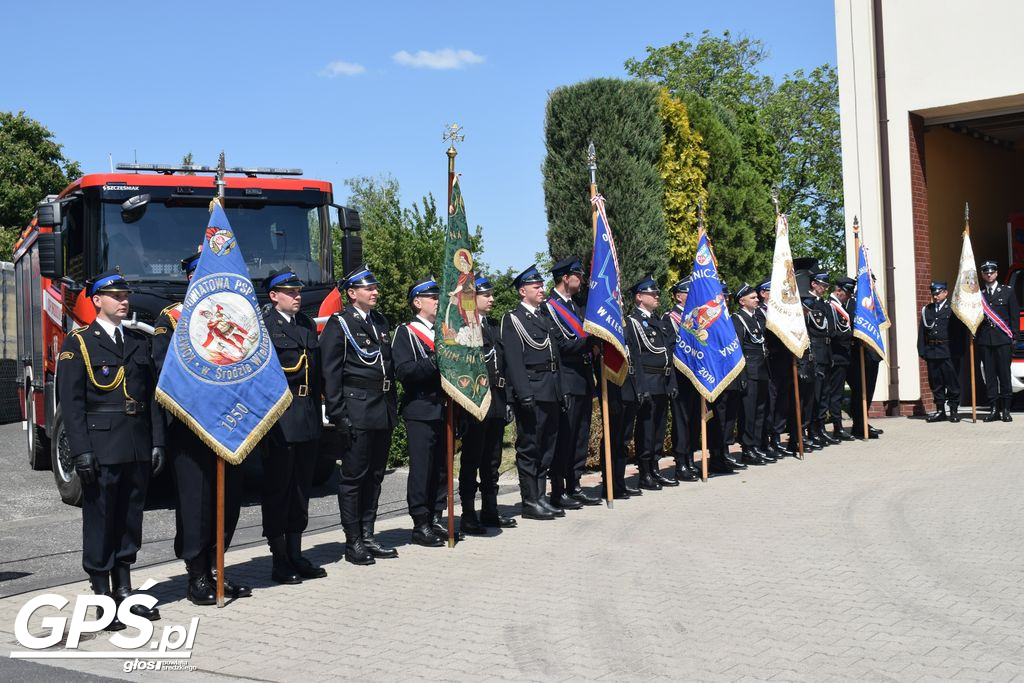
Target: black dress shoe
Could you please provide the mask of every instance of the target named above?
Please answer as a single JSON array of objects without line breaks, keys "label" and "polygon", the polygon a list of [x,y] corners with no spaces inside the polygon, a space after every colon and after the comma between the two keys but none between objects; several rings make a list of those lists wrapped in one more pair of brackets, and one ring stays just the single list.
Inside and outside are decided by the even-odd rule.
[{"label": "black dress shoe", "polygon": [[[442,522],[442,517],[440,513],[435,513],[432,519],[431,525],[435,534],[443,539],[447,540],[449,533],[447,525]],[[456,539],[459,533],[456,530]]]},{"label": "black dress shoe", "polygon": [[749,465],[760,466],[766,465],[768,463],[754,451],[750,450],[744,450],[741,456],[742,462]]},{"label": "black dress shoe", "polygon": [[[225,575],[224,584],[224,595],[230,598],[245,598],[253,596],[251,587],[245,585],[233,584]],[[211,585],[216,589],[216,571],[212,570],[209,579]],[[326,576],[326,571],[323,575]]]},{"label": "black dress shoe", "polygon": [[460,521],[460,530],[462,535],[486,535],[486,529],[481,523],[475,513],[469,514],[464,512]]},{"label": "black dress shoe", "polygon": [[565,510],[575,510],[582,509],[583,505],[582,503],[567,495],[563,494],[558,496],[552,496],[550,502],[553,507]]},{"label": "black dress shoe", "polygon": [[627,500],[632,497],[629,494],[622,490],[613,490],[613,500]]},{"label": "black dress shoe", "polygon": [[394,548],[381,545],[376,539],[374,535],[363,536],[362,543],[366,551],[372,558],[383,559],[392,559],[398,557],[398,551]]},{"label": "black dress shoe", "polygon": [[696,471],[685,468],[676,468],[675,473],[677,481],[686,481],[690,482],[697,481],[701,478]]},{"label": "black dress shoe", "polygon": [[833,437],[826,433],[823,429],[819,429],[815,434],[815,439],[821,443],[825,446],[837,445],[841,443],[839,440]]},{"label": "black dress shoe", "polygon": [[360,537],[349,537],[346,541],[345,560],[350,563],[357,565],[371,565],[375,564],[375,560],[366,546],[364,540]]},{"label": "black dress shoe", "polygon": [[536,504],[543,509],[548,511],[556,517],[565,517],[566,513],[563,509],[554,506],[550,504],[546,497],[542,497],[537,500]]},{"label": "black dress shoe", "polygon": [[590,495],[580,487],[576,487],[569,495],[575,500],[585,506],[593,506],[600,505],[602,501],[599,497]]},{"label": "black dress shoe", "polygon": [[642,495],[642,490],[637,487],[632,487],[625,483],[621,490],[631,497],[638,497]]},{"label": "black dress shoe", "polygon": [[926,417],[926,423],[934,423],[948,420],[948,416],[944,410],[940,410]]},{"label": "black dress shoe", "polygon": [[517,526],[517,522],[514,518],[503,516],[496,512],[483,511],[480,515],[480,521],[485,527],[502,528],[513,528]]},{"label": "black dress shoe", "polygon": [[949,422],[954,423],[958,423],[962,420],[956,410],[952,410],[949,415]]},{"label": "black dress shoe", "polygon": [[679,482],[674,478],[665,477],[659,470],[653,470],[651,477],[663,487],[675,487],[679,485]]},{"label": "black dress shoe", "polygon": [[555,514],[537,503],[524,501],[522,504],[522,517],[526,519],[543,520],[550,520],[555,518]]},{"label": "black dress shoe", "polygon": [[1001,420],[1004,422],[1012,422],[1013,420],[1009,409],[1004,407],[1001,413]]},{"label": "black dress shoe", "polygon": [[[116,611],[112,621],[104,627],[104,630],[110,632],[118,631],[126,629],[126,625],[119,620],[116,615]],[[103,618],[103,607],[97,607],[97,619],[99,620]],[[134,614],[134,610],[130,610]]]},{"label": "black dress shoe", "polygon": [[742,461],[742,453],[734,459],[731,454],[727,454],[725,458],[732,466],[736,470],[744,470],[748,469],[748,465]]},{"label": "black dress shoe", "polygon": [[885,432],[881,429],[878,429],[870,425],[869,425],[868,429],[870,438],[877,438]]},{"label": "black dress shoe", "polygon": [[440,547],[445,545],[444,538],[436,534],[431,524],[429,523],[422,523],[414,527],[411,536],[412,543],[426,547]]},{"label": "black dress shoe", "polygon": [[768,464],[776,462],[776,458],[769,453],[765,450],[759,447],[754,447],[750,449],[759,457]]},{"label": "black dress shoe", "polygon": [[836,425],[833,430],[833,437],[841,441],[850,441],[854,440],[854,436],[849,432],[843,429],[841,425]]},{"label": "black dress shoe", "polygon": [[187,590],[187,599],[195,605],[204,606],[216,604],[216,595],[215,591],[205,574],[189,579]]},{"label": "black dress shoe", "polygon": [[662,488],[661,484],[653,478],[652,474],[644,474],[639,479],[639,488],[646,490],[661,490]]},{"label": "black dress shoe", "polygon": [[725,458],[711,458],[709,461],[708,472],[715,474],[732,474],[736,469],[736,464]]},{"label": "black dress shoe", "polygon": [[[150,608],[142,604],[134,604],[129,610],[131,614],[144,618],[150,621],[155,621],[161,619],[158,608]],[[111,594],[118,608],[124,600],[131,596],[132,592],[131,587],[120,587]]]}]

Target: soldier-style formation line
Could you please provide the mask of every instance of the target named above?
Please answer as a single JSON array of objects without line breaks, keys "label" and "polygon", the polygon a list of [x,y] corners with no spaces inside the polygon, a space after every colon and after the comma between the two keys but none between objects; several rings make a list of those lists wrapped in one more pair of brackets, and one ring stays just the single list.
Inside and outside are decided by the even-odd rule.
[{"label": "soldier-style formation line", "polygon": [[[405,420],[409,449],[408,504],[414,544],[441,548],[448,533],[441,519],[446,503],[446,400],[433,348],[440,289],[432,278],[421,279],[407,291],[412,320],[393,328],[377,308],[380,283],[364,264],[337,283],[348,304],[328,320],[319,336],[314,321],[300,311],[302,282],[289,267],[271,272],[264,285],[272,305],[263,318],[289,383],[293,401],[265,439],[262,507],[263,531],[271,550],[273,581],[290,585],[327,575],[301,554],[323,412],[343,436],[338,495],[348,563],[367,566],[399,554],[375,536],[377,509],[393,430],[400,414]],[[114,271],[88,281],[86,290],[97,310],[96,322],[69,335],[59,356],[58,389],[75,468],[83,484],[83,564],[95,593],[112,596],[118,605],[132,593],[130,570],[141,542],[143,509],[149,480],[168,463],[177,486],[175,554],[186,563],[188,599],[199,606],[215,604],[215,455],[192,430],[162,409],[154,399],[155,386],[183,306],[165,308],[151,338],[121,325],[128,316],[128,283]],[[462,442],[459,482],[461,535],[482,535],[489,528],[515,528],[518,521],[499,512],[497,497],[503,433],[514,416],[522,518],[549,521],[602,500],[583,487],[593,403],[601,383],[595,381],[595,340],[578,327],[583,268],[579,258],[568,258],[552,267],[553,288],[545,296],[543,275],[532,265],[513,280],[521,303],[499,321],[492,320],[493,286],[485,276],[474,281],[492,399],[485,420],[462,419],[456,428]],[[796,455],[800,435],[805,449],[818,450],[863,436],[878,438],[883,431],[864,424],[861,399],[873,395],[880,357],[852,335],[856,282],[844,276],[833,283],[811,258],[793,261],[809,283],[802,299],[811,345],[797,364],[802,425],[797,422],[791,353],[765,325],[770,280],[737,288],[732,318],[746,362],[743,374],[708,407],[707,436],[710,472],[727,473]],[[607,384],[611,479],[615,499],[625,499],[698,480],[693,453],[701,447],[701,396],[673,364],[673,350],[689,288],[688,278],[672,285],[673,308],[658,316],[660,289],[648,276],[630,288],[634,309],[625,319],[629,368],[623,385]],[[932,283],[935,302],[922,311],[920,348],[941,411],[931,418],[958,421],[959,386],[953,369],[945,283]],[[993,409],[987,420],[1009,420],[1009,346],[983,329],[978,338]],[[996,283],[997,264],[982,265],[985,299],[1006,320],[1018,319],[1013,291]],[[225,548],[230,544],[240,512],[242,478],[237,467],[225,467]],[[208,334],[227,340],[246,331],[210,316]],[[851,387],[853,434],[843,428],[841,407],[845,383]],[[640,471],[636,487],[624,478],[630,442]],[[674,468],[659,468],[669,421]],[[250,597],[251,588],[224,579],[226,596]],[[135,604],[131,614],[158,620],[159,610]],[[181,269],[191,278],[200,256],[184,258]],[[736,439],[741,447],[736,458],[728,450]],[[126,628],[115,616],[108,630]]]}]

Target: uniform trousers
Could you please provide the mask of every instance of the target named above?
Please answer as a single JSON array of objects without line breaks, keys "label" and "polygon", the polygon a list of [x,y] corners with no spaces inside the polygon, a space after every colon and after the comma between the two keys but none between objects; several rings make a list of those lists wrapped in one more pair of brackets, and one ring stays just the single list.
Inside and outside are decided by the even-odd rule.
[{"label": "uniform trousers", "polygon": [[489,494],[494,495],[498,492],[498,479],[502,453],[502,441],[506,424],[502,417],[489,417],[480,422],[470,416],[467,428],[463,434],[459,480],[459,493],[463,510],[475,510],[475,499],[478,489],[485,497]]},{"label": "uniform trousers", "polygon": [[[217,456],[184,424],[176,420],[170,425],[171,467],[174,476],[177,500],[176,518],[175,555],[189,563],[202,555],[206,559],[216,551],[216,524]],[[224,510],[225,548],[229,547],[239,518],[244,482],[240,467],[225,463],[225,503]]]},{"label": "uniform trousers", "polygon": [[699,444],[695,444],[691,434],[692,424],[699,422],[700,402],[700,397],[688,379],[679,372],[676,377],[679,390],[676,397],[670,401],[672,422],[671,445],[677,468],[688,462],[686,458],[699,448]]},{"label": "uniform trousers", "polygon": [[638,409],[635,422],[634,449],[637,462],[641,464],[647,463],[655,470],[659,469],[658,464],[658,455],[663,448],[666,429],[666,416],[668,396],[660,393],[649,397]]},{"label": "uniform trousers", "polygon": [[557,439],[558,423],[560,411],[558,402],[536,401],[533,406],[524,406],[517,403],[514,410],[517,424],[516,449],[516,461],[523,500],[528,502],[537,500],[546,493],[546,480],[554,455]]},{"label": "uniform trousers", "polygon": [[748,378],[746,390],[742,395],[740,407],[739,436],[740,443],[743,449],[761,447],[768,402],[768,378],[756,379]]},{"label": "uniform trousers", "polygon": [[[623,491],[625,484],[625,472],[629,443],[633,440],[634,427],[638,406],[636,402],[619,400],[618,396],[611,396],[608,405],[609,417],[609,438],[611,442],[611,463],[612,471],[609,476],[606,466],[604,440],[602,436],[601,449],[601,463],[602,475],[606,478],[611,477],[613,493]],[[607,486],[603,492],[607,495]]]},{"label": "uniform trousers", "polygon": [[1010,375],[1010,371],[1012,355],[1012,346],[1008,344],[996,346],[976,344],[985,378],[985,387],[989,405],[994,405],[996,398],[1012,400],[1013,393]]},{"label": "uniform trousers", "polygon": [[287,534],[301,534],[308,526],[308,507],[314,468],[319,453],[318,440],[290,443],[285,440],[278,429],[270,431],[263,460],[263,485],[262,508],[263,534],[267,539]]},{"label": "uniform trousers", "polygon": [[926,363],[930,388],[936,404],[940,406],[947,402],[955,406],[960,405],[960,387],[958,365],[950,358],[942,359],[927,359]]},{"label": "uniform trousers", "polygon": [[[861,381],[861,372],[860,351],[855,349],[852,361],[848,369],[847,380],[851,389],[851,416],[853,424],[851,433],[858,438],[862,438],[864,425],[863,402],[864,391]],[[867,383],[866,394],[869,405],[874,394],[880,362],[865,356],[864,369],[865,378]]]},{"label": "uniform trousers", "polygon": [[432,516],[445,510],[447,501],[446,433],[444,420],[417,420],[405,419],[409,450],[409,476],[407,486],[407,501],[409,512],[414,520],[422,516]]},{"label": "uniform trousers", "polygon": [[762,445],[767,445],[767,440],[773,437],[778,438],[785,433],[793,434],[793,424],[795,417],[793,378],[793,362],[794,356],[787,350],[770,356],[769,361],[771,379],[770,384],[771,389],[774,393],[774,398],[771,403],[772,409],[765,421],[765,436],[762,441]]},{"label": "uniform trousers", "polygon": [[340,516],[343,529],[346,533],[359,534],[364,527],[373,527],[376,519],[381,487],[387,465],[392,429],[365,430],[352,427],[349,449],[342,456],[339,471],[339,482],[338,495]]},{"label": "uniform trousers", "polygon": [[843,391],[848,373],[848,366],[844,364],[840,365],[833,364],[829,371],[827,379],[826,400],[826,409],[829,415],[829,418],[832,423],[841,423],[842,419],[842,407]]},{"label": "uniform trousers", "polygon": [[552,486],[552,496],[556,497],[567,491],[571,492],[576,488],[585,469],[588,450],[593,401],[589,396],[567,395],[565,399],[565,410],[560,413],[557,441],[550,472],[550,478]]},{"label": "uniform trousers", "polygon": [[82,562],[84,570],[90,574],[110,572],[116,564],[134,564],[142,538],[142,523],[146,494],[151,474],[150,462],[134,462],[114,465],[100,465],[96,481],[90,484],[83,484],[82,520],[83,526],[83,547]]}]

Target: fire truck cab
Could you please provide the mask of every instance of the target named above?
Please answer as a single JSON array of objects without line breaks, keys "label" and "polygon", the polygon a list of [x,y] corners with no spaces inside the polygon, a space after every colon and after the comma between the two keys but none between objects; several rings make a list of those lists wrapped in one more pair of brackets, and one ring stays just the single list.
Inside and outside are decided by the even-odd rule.
[{"label": "fire truck cab", "polygon": [[[149,333],[162,309],[184,298],[187,281],[179,266],[181,259],[195,252],[203,240],[210,202],[217,195],[215,167],[196,166],[120,164],[117,173],[88,174],[38,205],[36,214],[15,245],[14,258],[17,293],[17,349],[22,371],[19,392],[27,428],[26,445],[29,465],[35,469],[52,468],[61,499],[70,504],[80,504],[81,487],[70,461],[55,385],[56,359],[66,334],[95,320],[95,311],[83,288],[86,279],[117,266],[131,285],[131,319],[124,324]],[[259,285],[272,269],[288,264],[305,281],[301,309],[315,319],[336,303],[334,271],[347,272],[362,260],[358,213],[334,203],[331,183],[298,177],[300,170],[273,168],[228,168],[225,179],[224,205],[263,303],[270,302]],[[331,446],[333,433],[328,430],[317,472],[321,480],[328,478],[338,454]],[[334,264],[332,244],[336,234],[341,241],[343,263]]]}]

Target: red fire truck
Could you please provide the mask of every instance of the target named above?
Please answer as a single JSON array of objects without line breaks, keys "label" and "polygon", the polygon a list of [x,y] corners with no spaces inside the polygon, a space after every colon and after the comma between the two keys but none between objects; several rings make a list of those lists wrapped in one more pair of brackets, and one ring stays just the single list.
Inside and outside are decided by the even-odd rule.
[{"label": "red fire truck", "polygon": [[[54,385],[57,355],[68,331],[92,323],[96,314],[83,289],[86,279],[118,266],[132,287],[130,326],[152,334],[154,320],[166,306],[183,299],[187,282],[178,262],[195,251],[203,238],[210,200],[216,195],[216,167],[121,163],[118,173],[88,174],[39,204],[34,218],[15,245],[14,258],[17,293],[17,349],[22,371],[19,392],[27,425],[28,464],[35,469],[51,468],[63,501],[79,505],[82,489],[71,464]],[[301,178],[299,169],[261,168],[228,168],[225,189],[225,209],[242,247],[251,278],[257,282],[272,270],[288,263],[306,283],[301,309],[315,318],[337,307],[334,271],[347,272],[361,261],[360,223],[357,212],[334,203],[329,182]],[[320,480],[328,478],[336,456],[329,431],[318,471]],[[340,234],[344,263],[333,263],[332,228]]]}]

